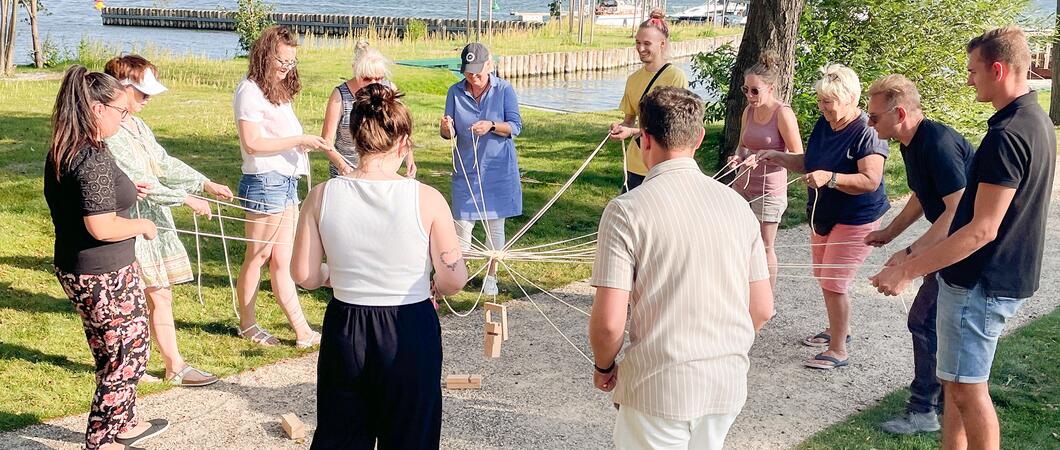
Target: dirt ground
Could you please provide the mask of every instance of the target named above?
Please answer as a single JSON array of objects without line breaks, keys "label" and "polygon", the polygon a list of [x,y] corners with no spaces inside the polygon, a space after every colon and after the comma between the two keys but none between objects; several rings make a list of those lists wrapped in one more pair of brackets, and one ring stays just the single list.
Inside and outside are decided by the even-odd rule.
[{"label": "dirt ground", "polygon": [[[748,402],[728,436],[728,449],[786,449],[824,428],[870,406],[890,392],[908,384],[912,375],[911,345],[901,300],[876,293],[866,280],[894,249],[902,248],[927,227],[923,220],[887,248],[873,252],[853,289],[851,366],[833,371],[806,370],[801,363],[816,352],[797,341],[824,328],[826,322],[820,291],[806,269],[784,269],[778,286],[777,315],[766,327],[752,348]],[[610,448],[614,411],[609,396],[591,386],[592,368],[548,323],[529,300],[508,302],[511,339],[505,343],[501,359],[488,360],[483,357],[482,319],[479,313],[465,319],[450,315],[442,319],[445,354],[443,373],[477,373],[485,376],[482,390],[445,391],[442,447],[453,449],[515,448]],[[222,448],[231,449],[306,449],[310,443],[286,440],[277,418],[284,412],[298,413],[311,432],[315,424],[315,355],[274,364],[227,378],[210,388],[174,389],[138,401],[143,418],[164,417],[174,423],[167,433],[143,445],[149,449]],[[86,413],[0,434],[0,449],[81,448]],[[1041,290],[1022,309],[1009,330],[1052,311],[1060,301],[1060,247],[1047,245]],[[541,294],[533,298],[543,311],[583,352],[589,353],[586,316]],[[808,243],[806,226],[780,231],[777,243],[781,262],[809,262],[808,247],[778,247]],[[581,281],[555,291],[566,301],[588,312],[593,289]],[[1055,183],[1049,222],[1050,238],[1060,238],[1060,210],[1057,206],[1060,183]],[[902,206],[898,202],[888,216],[887,221]],[[907,303],[914,297],[911,289],[905,296]]]}]

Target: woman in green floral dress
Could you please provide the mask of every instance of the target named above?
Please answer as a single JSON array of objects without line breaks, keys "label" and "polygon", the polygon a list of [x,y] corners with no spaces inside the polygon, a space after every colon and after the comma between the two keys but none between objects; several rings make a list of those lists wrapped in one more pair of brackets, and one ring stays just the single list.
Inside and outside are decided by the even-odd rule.
[{"label": "woman in green floral dress", "polygon": [[118,132],[105,141],[118,165],[135,183],[149,185],[147,197],[137,203],[134,213],[155,223],[159,227],[157,239],[149,241],[138,237],[135,246],[136,258],[139,265],[150,312],[151,333],[159,347],[166,370],[165,379],[172,384],[183,386],[205,386],[218,381],[217,376],[195,368],[185,362],[178,351],[172,305],[172,285],[194,280],[190,259],[176,232],[171,207],[186,205],[198,215],[210,216],[211,210],[209,203],[193,195],[204,191],[220,199],[231,199],[233,195],[228,187],[214,182],[181,161],[170,156],[157,142],[152,132],[141,119],[133,115],[141,111],[151,97],[166,90],[157,80],[157,67],[138,55],[127,55],[108,61],[105,72],[116,78],[125,88],[128,106]]}]

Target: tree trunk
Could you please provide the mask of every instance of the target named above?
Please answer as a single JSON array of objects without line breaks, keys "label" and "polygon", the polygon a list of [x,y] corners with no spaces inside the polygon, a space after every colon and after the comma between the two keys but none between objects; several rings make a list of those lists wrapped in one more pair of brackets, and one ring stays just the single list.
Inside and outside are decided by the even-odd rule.
[{"label": "tree trunk", "polygon": [[6,9],[7,13],[6,38],[4,46],[4,51],[3,66],[0,70],[4,76],[12,76],[14,73],[14,40],[16,28],[17,4],[17,0],[5,0],[7,4]]},{"label": "tree trunk", "polygon": [[1055,20],[1054,23],[1056,27],[1054,31],[1054,38],[1050,44],[1050,60],[1049,69],[1051,72],[1051,95],[1049,112],[1052,122],[1056,125],[1060,125],[1060,76],[1057,72],[1060,55],[1060,23],[1060,0],[1056,3],[1058,9],[1054,16]]},{"label": "tree trunk", "polygon": [[34,56],[34,63],[37,68],[43,68],[45,64],[44,55],[38,27],[38,0],[28,0],[28,11],[31,29],[31,33]]},{"label": "tree trunk", "polygon": [[7,18],[9,14],[8,7],[9,0],[0,0],[0,76],[6,76],[7,60],[7,46],[8,22]]},{"label": "tree trunk", "polygon": [[805,6],[805,0],[752,0],[747,8],[747,21],[731,77],[728,94],[725,100],[726,110],[724,125],[724,134],[719,165],[730,156],[738,144],[740,132],[741,117],[746,104],[746,99],[741,90],[744,81],[743,73],[758,61],[761,54],[768,50],[775,51],[779,56],[781,71],[778,84],[775,91],[776,98],[783,102],[790,102],[794,74],[795,46],[797,40],[799,19]]}]

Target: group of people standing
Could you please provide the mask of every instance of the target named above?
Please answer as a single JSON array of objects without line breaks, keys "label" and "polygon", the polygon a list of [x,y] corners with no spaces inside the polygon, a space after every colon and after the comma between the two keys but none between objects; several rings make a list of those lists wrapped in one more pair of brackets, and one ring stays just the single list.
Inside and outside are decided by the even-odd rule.
[{"label": "group of people standing", "polygon": [[[680,69],[668,63],[669,31],[661,11],[654,11],[636,33],[636,48],[645,66],[629,77],[620,106],[625,118],[608,130],[613,139],[631,138],[623,194],[609,203],[602,216],[591,283],[598,288],[588,331],[596,362],[594,382],[620,405],[614,440],[618,448],[720,448],[747,395],[748,353],[756,333],[773,315],[777,268],[774,238],[787,204],[788,171],[806,174],[813,265],[826,305],[828,326],[801,343],[826,349],[805,362],[808,367],[832,369],[848,365],[850,285],[872,247],[886,245],[922,215],[934,224],[912,245],[894,254],[873,281],[883,293],[899,293],[913,277],[925,278],[909,315],[916,367],[908,413],[884,426],[898,433],[937,429],[941,378],[946,387],[946,443],[996,442],[997,426],[981,413],[990,405],[985,386],[996,340],[1006,320],[1037,287],[1045,213],[1052,179],[1055,136],[1026,85],[1027,40],[1017,29],[992,30],[968,44],[970,82],[998,111],[978,153],[954,129],[924,118],[915,86],[899,74],[872,83],[866,112],[860,109],[861,84],[853,70],[838,64],[826,66],[815,87],[821,112],[804,150],[794,112],[774,95],[781,77],[776,56],[768,53],[744,74],[745,108],[737,152],[728,162],[737,174],[732,189],[703,174],[693,158],[703,139],[703,106]],[[168,428],[165,419],[141,420],[135,407],[136,385],[144,374],[152,334],[162,354],[167,383],[205,387],[218,378],[185,362],[176,347],[172,286],[193,279],[189,257],[178,237],[170,208],[187,205],[196,215],[214,215],[213,202],[238,200],[245,211],[246,252],[236,285],[240,336],[263,346],[281,342],[256,322],[255,307],[262,266],[268,264],[273,293],[295,333],[297,348],[320,346],[315,448],[438,448],[441,427],[441,334],[434,298],[460,291],[468,279],[463,254],[470,248],[475,220],[482,222],[489,251],[505,248],[505,219],[523,214],[515,141],[523,126],[514,88],[494,74],[489,49],[475,42],[461,51],[461,80],[450,87],[438,131],[442,138],[454,141],[450,199],[415,179],[411,116],[389,74],[388,61],[372,47],[357,45],[352,78],[333,88],[320,136],[305,133],[290,104],[300,90],[296,35],[281,26],[266,29],[251,49],[247,76],[238,85],[232,105],[243,162],[236,194],[168,154],[137,114],[164,90],[157,67],[136,54],[114,58],[100,74],[75,65],[66,72],[55,104],[52,141],[45,168],[45,194],[55,227],[55,273],[82,319],[98,375],[86,437],[88,449],[130,448]],[[888,206],[882,170],[891,138],[900,141],[913,198],[890,225],[879,229]],[[320,332],[308,325],[299,302],[296,286],[333,289]],[[332,177],[298,200],[299,179],[309,174],[309,151],[325,153]],[[497,294],[495,262],[483,280],[483,294]],[[619,362],[628,313],[630,344]]]},{"label": "group of people standing", "polygon": [[[1039,287],[1046,221],[1057,152],[1055,130],[1027,84],[1030,53],[1025,34],[1014,26],[985,32],[968,43],[968,85],[975,88],[977,101],[991,103],[996,110],[977,152],[955,129],[924,117],[916,85],[897,73],[871,83],[866,111],[861,110],[861,82],[852,70],[836,63],[825,67],[815,87],[820,113],[804,149],[793,112],[774,97],[779,72],[770,53],[745,72],[743,91],[749,101],[741,120],[740,146],[727,162],[736,176],[731,189],[702,173],[692,158],[704,135],[700,100],[680,87],[643,88],[637,115],[611,127],[614,138],[636,137],[647,176],[628,175],[633,189],[608,203],[601,220],[591,284],[597,288],[589,329],[595,362],[594,383],[600,390],[613,392],[619,411],[614,431],[614,445],[620,449],[665,448],[720,449],[746,398],[748,355],[755,333],[772,316],[777,263],[772,248],[787,196],[787,171],[802,173],[807,186],[812,268],[824,295],[828,324],[824,331],[801,340],[804,345],[828,348],[805,362],[807,367],[829,370],[849,365],[850,321],[849,288],[872,248],[888,244],[922,216],[932,225],[910,245],[894,253],[870,281],[882,294],[897,295],[915,278],[924,278],[907,317],[914,350],[914,378],[906,412],[880,425],[888,433],[905,434],[939,430],[941,412],[943,448],[1000,448],[999,426],[987,386],[998,339],[1007,321]],[[883,173],[889,139],[898,140],[912,196],[892,222],[881,229],[882,217],[889,207]],[[666,68],[649,51],[654,41],[666,46],[665,30],[653,29],[651,22],[636,35],[646,73],[630,76],[623,104]],[[623,350],[627,318],[629,343]]]}]

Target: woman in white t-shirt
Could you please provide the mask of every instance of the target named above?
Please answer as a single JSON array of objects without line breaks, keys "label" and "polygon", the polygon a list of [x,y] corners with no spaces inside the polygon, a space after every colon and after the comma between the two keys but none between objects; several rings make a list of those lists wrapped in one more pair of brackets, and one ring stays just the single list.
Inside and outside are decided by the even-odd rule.
[{"label": "woman in white t-shirt", "polygon": [[292,109],[291,100],[301,89],[296,67],[296,36],[284,27],[274,26],[265,30],[252,46],[247,77],[237,87],[233,103],[243,162],[238,194],[249,219],[245,227],[247,241],[246,254],[236,286],[239,303],[240,335],[256,343],[268,346],[279,344],[279,340],[257,324],[255,312],[256,295],[261,275],[261,267],[268,261],[274,295],[296,333],[296,346],[306,348],[319,343],[320,335],[309,327],[300,306],[297,291],[290,272],[291,253],[298,202],[297,192],[298,178],[309,173],[308,151],[330,149],[330,145],[318,136],[306,135]]}]

